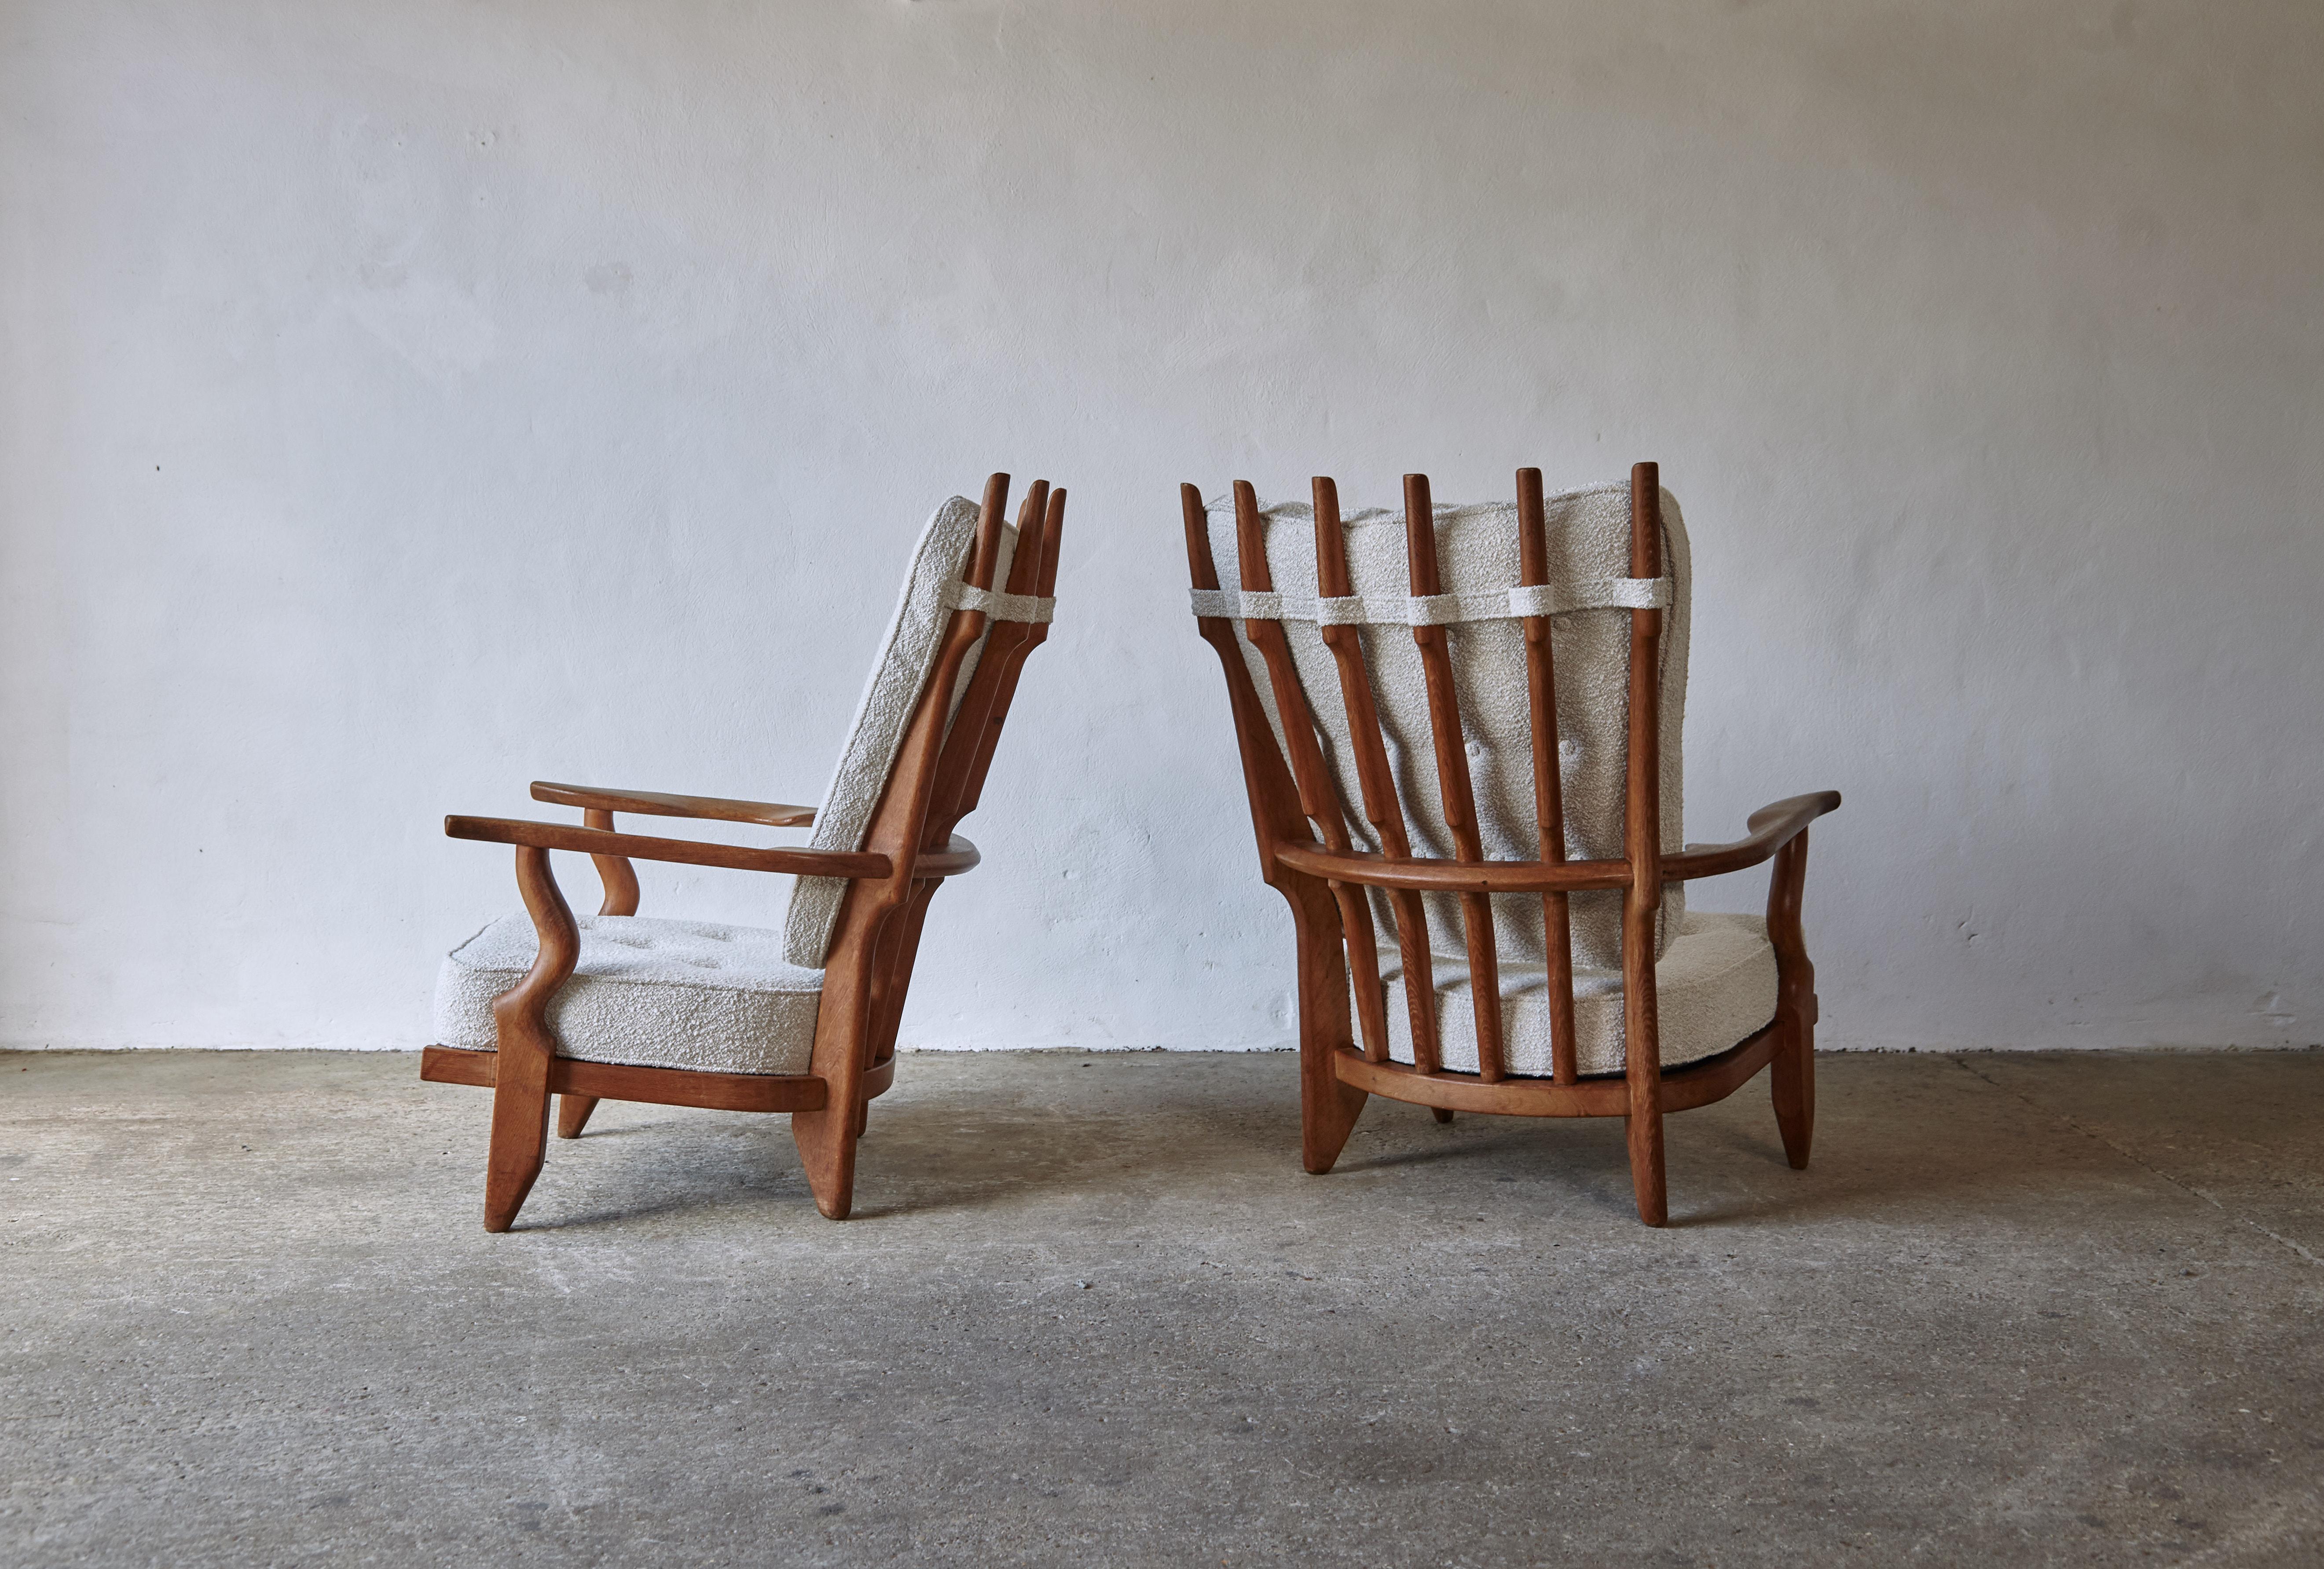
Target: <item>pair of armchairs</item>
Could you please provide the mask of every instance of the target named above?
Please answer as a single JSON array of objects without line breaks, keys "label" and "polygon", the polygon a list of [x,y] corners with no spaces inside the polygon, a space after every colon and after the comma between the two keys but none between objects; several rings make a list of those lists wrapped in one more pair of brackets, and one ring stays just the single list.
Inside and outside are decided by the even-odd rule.
[{"label": "pair of armchairs", "polygon": [[[1516,505],[1435,508],[1425,475],[1406,476],[1405,510],[1341,513],[1333,481],[1315,480],[1314,505],[1261,508],[1246,482],[1217,506],[1181,489],[1196,618],[1224,668],[1264,878],[1286,898],[1296,934],[1304,1164],[1329,1171],[1370,1095],[1498,1115],[1624,1116],[1640,1219],[1665,1224],[1662,1115],[1723,1098],[1766,1066],[1789,1161],[1806,1165],[1813,1120],[1813,977],[1799,924],[1809,821],[1840,803],[1831,792],[1765,807],[1731,845],[1683,846],[1681,748],[1692,582],[1684,530],[1653,463],[1637,465],[1629,482],[1545,498],[1538,470],[1519,471]],[[581,809],[583,826],[452,817],[448,834],[513,846],[526,912],[491,924],[446,959],[422,1078],[493,1089],[485,1226],[508,1229],[542,1166],[553,1095],[560,1136],[579,1137],[598,1098],[787,1113],[821,1213],[844,1218],[869,1104],[892,1082],[896,1033],[928,900],[978,855],[954,830],[975,805],[1023,665],[1050,621],[1065,491],[1036,483],[1013,529],[1003,522],[1009,476],[993,475],[979,509],[955,497],[929,520],[825,800],[816,808],[536,783],[534,798]],[[636,858],[792,874],[798,878],[781,932],[637,916]],[[815,830],[805,849],[741,848],[616,831],[617,812]],[[1766,918],[1688,912],[1685,883],[1774,859]],[[596,917],[574,916],[549,868],[552,849],[590,854],[605,892]]]}]

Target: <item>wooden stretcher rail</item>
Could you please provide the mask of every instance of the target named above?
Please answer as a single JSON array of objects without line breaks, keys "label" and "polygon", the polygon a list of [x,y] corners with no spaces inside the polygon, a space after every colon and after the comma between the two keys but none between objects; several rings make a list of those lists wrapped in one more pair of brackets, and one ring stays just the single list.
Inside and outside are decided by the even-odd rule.
[{"label": "wooden stretcher rail", "polygon": [[[623,1099],[715,1109],[773,1113],[819,1109],[827,1104],[828,1085],[815,1075],[753,1075],[600,1063],[559,1057],[550,1062],[548,1091],[597,1099]],[[495,1087],[499,1052],[431,1045],[423,1050],[420,1078],[425,1081]],[[865,1096],[878,1096],[892,1085],[894,1059],[890,1058],[864,1075]]]},{"label": "wooden stretcher rail", "polygon": [[[1594,1077],[1561,1084],[1553,1078],[1510,1077],[1490,1082],[1476,1075],[1439,1070],[1429,1073],[1401,1062],[1374,1062],[1345,1047],[1334,1056],[1334,1071],[1341,1081],[1353,1087],[1449,1110],[1536,1116],[1620,1116],[1628,1114],[1631,1092],[1624,1076]],[[1692,1109],[1722,1099],[1767,1065],[1777,1042],[1777,1025],[1772,1023],[1719,1056],[1668,1071],[1660,1078],[1656,1099],[1662,1113]]]}]

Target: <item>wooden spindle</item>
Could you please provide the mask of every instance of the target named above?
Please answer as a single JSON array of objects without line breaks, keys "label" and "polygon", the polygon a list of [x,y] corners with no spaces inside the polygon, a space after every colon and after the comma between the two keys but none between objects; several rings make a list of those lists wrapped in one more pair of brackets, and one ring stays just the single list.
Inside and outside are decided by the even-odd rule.
[{"label": "wooden spindle", "polygon": [[[1319,742],[1319,730],[1280,621],[1248,618],[1244,623],[1246,638],[1260,652],[1268,671],[1303,812],[1317,829],[1326,849],[1343,853],[1352,847],[1341,804]],[[1369,1049],[1377,1035],[1384,1046],[1385,1023],[1376,933],[1369,902],[1363,888],[1334,881],[1328,884],[1340,910],[1360,1021]],[[1234,485],[1240,584],[1245,592],[1270,592],[1275,587],[1265,549],[1264,523],[1252,486],[1239,480]]]},{"label": "wooden spindle", "polygon": [[[1387,856],[1408,859],[1411,850],[1404,814],[1387,754],[1359,626],[1337,625],[1319,629],[1337,667],[1365,812]],[[1414,1042],[1416,1065],[1434,1073],[1438,1068],[1436,1013],[1425,904],[1419,893],[1404,889],[1388,895],[1405,975],[1408,1020]],[[1340,598],[1352,593],[1346,561],[1344,536],[1334,481],[1319,475],[1313,482],[1319,595]],[[1370,1009],[1361,1011],[1367,1056],[1373,1061],[1388,1060],[1384,998],[1375,994]]]},{"label": "wooden spindle", "polygon": [[[1443,806],[1459,859],[1476,863],[1483,859],[1446,630],[1443,626],[1422,626],[1412,629],[1424,666],[1429,714],[1437,760]],[[1506,1078],[1498,979],[1498,955],[1489,895],[1461,895],[1477,1034],[1480,1078],[1489,1083]],[[1410,592],[1416,597],[1441,593],[1432,505],[1426,475],[1415,473],[1405,476]]]},{"label": "wooden spindle", "polygon": [[[1551,617],[1543,615],[1523,618],[1529,696],[1539,857],[1545,863],[1563,863],[1566,858]],[[1552,1041],[1553,1082],[1571,1085],[1578,1079],[1578,1049],[1573,992],[1569,895],[1561,890],[1542,895]],[[1523,468],[1517,474],[1521,585],[1529,587],[1546,586],[1550,581],[1543,481],[1538,468]]]},{"label": "wooden spindle", "polygon": [[[1626,892],[1621,946],[1624,985],[1628,1138],[1640,1219],[1651,1226],[1666,1224],[1667,1207],[1661,1110],[1656,975],[1656,923],[1662,898],[1659,796],[1659,656],[1664,614],[1658,608],[1631,610],[1624,856],[1631,868],[1631,884]],[[1662,574],[1658,464],[1645,462],[1633,467],[1631,577],[1657,580]]]}]

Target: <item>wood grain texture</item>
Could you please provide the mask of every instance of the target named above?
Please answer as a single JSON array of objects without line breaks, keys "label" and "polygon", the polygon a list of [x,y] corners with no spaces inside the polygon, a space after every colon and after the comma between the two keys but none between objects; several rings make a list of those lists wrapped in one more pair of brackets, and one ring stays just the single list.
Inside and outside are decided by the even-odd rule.
[{"label": "wood grain texture", "polygon": [[[1546,1078],[1511,1078],[1491,1084],[1475,1075],[1447,1071],[1422,1072],[1404,1063],[1372,1063],[1353,1051],[1342,1052],[1333,1065],[1340,1080],[1370,1093],[1450,1110],[1514,1115],[1627,1117],[1630,1114],[1631,1090],[1625,1076],[1594,1076],[1564,1085]],[[1772,1023],[1726,1052],[1660,1076],[1657,1086],[1658,1108],[1665,1113],[1692,1109],[1724,1098],[1768,1065],[1780,1042],[1780,1028]]]},{"label": "wood grain texture", "polygon": [[[1222,617],[1198,618],[1198,630],[1220,658],[1229,693],[1264,880],[1285,898],[1293,914],[1299,1020],[1303,1165],[1320,1175],[1334,1163],[1365,1103],[1365,1094],[1337,1080],[1331,1069],[1334,1053],[1353,1047],[1347,1004],[1339,905],[1326,881],[1281,865],[1275,851],[1285,843],[1314,846],[1314,834],[1229,621]],[[1203,500],[1194,485],[1181,486],[1182,518],[1192,579],[1197,588],[1219,587]]]},{"label": "wood grain texture", "polygon": [[1795,1170],[1807,1167],[1812,1141],[1814,1101],[1813,1032],[1818,1015],[1813,967],[1807,955],[1801,922],[1809,836],[1803,826],[1778,852],[1771,876],[1766,909],[1766,928],[1778,959],[1777,1051],[1771,1077],[1773,1101],[1788,1161]]},{"label": "wood grain texture", "polygon": [[[1667,1224],[1667,1199],[1659,1082],[1661,1071],[1656,989],[1656,938],[1663,888],[1659,803],[1660,662],[1663,611],[1653,609],[1630,610],[1628,746],[1624,850],[1633,873],[1625,896],[1621,950],[1624,980],[1625,1072],[1628,1085],[1628,1140],[1639,1217],[1651,1227]],[[1653,580],[1661,576],[1662,545],[1657,464],[1636,463],[1631,476],[1631,577]]]},{"label": "wood grain texture", "polygon": [[536,848],[734,869],[842,878],[882,877],[892,874],[895,864],[885,855],[870,852],[837,852],[787,847],[756,848],[663,839],[534,821],[452,816],[444,820],[447,837]]},{"label": "wood grain texture", "polygon": [[[1423,663],[1427,707],[1437,766],[1443,811],[1460,863],[1479,866],[1484,859],[1451,655],[1449,629],[1442,625],[1411,629]],[[1480,1070],[1489,1083],[1505,1077],[1497,943],[1489,896],[1480,892],[1461,893],[1468,975]],[[1442,592],[1430,486],[1425,474],[1405,475],[1408,582],[1413,596],[1432,596]]]},{"label": "wood grain texture", "polygon": [[[1538,616],[1521,619],[1526,647],[1532,764],[1534,771],[1538,858],[1545,865],[1563,864],[1567,858],[1563,820],[1552,617]],[[1559,889],[1542,893],[1554,1081],[1572,1085],[1578,1078],[1578,1030],[1573,995],[1569,895]],[[1521,586],[1546,586],[1550,581],[1545,496],[1541,471],[1525,467],[1517,473]]]},{"label": "wood grain texture", "polygon": [[[828,1100],[827,1086],[813,1075],[754,1075],[585,1061],[559,1057],[551,1066],[549,1087],[556,1095],[592,1100],[611,1099],[711,1109],[784,1114],[822,1106]],[[494,1087],[498,1052],[431,1045],[423,1051],[421,1077],[424,1081]],[[867,1096],[883,1093],[892,1084],[893,1062],[879,1072],[866,1075],[862,1089]]]},{"label": "wood grain texture", "polygon": [[744,822],[779,827],[811,827],[816,815],[813,807],[733,799],[569,784],[537,780],[530,784],[531,798],[541,802],[597,810],[704,820]]},{"label": "wood grain texture", "polygon": [[508,1231],[538,1175],[544,1158],[549,1112],[549,1073],[558,1047],[545,1019],[549,999],[571,975],[579,956],[579,929],[555,881],[546,849],[524,845],[516,850],[516,874],[521,893],[540,940],[535,965],[523,979],[493,1004],[498,1057],[487,1165],[485,1228],[490,1232]]},{"label": "wood grain texture", "polygon": [[[1280,622],[1246,620],[1245,635],[1262,656],[1288,748],[1290,766],[1303,814],[1320,835],[1326,849],[1343,853],[1352,848],[1338,791],[1323,755],[1321,735]],[[1345,954],[1356,992],[1374,1015],[1381,1012],[1382,986],[1378,965],[1378,948],[1370,908],[1361,888],[1327,878],[1327,885],[1338,909]],[[1247,482],[1237,482],[1234,488],[1240,580],[1245,588],[1263,592],[1274,589],[1256,493]],[[1379,1034],[1385,1046],[1384,1021]]]},{"label": "wood grain texture", "polygon": [[[1364,812],[1388,857],[1410,858],[1408,829],[1388,759],[1360,628],[1343,625],[1321,627],[1321,637],[1333,656],[1349,728]],[[1399,890],[1388,895],[1404,972],[1410,1037],[1433,1066],[1438,1036],[1433,968],[1425,908],[1417,893]],[[1335,482],[1319,475],[1313,483],[1319,595],[1342,598],[1353,592],[1345,557],[1345,540]],[[1360,1013],[1366,1054],[1373,1060],[1386,1061],[1388,1054],[1384,992],[1379,989],[1375,938],[1370,964],[1351,949],[1351,960],[1358,977]],[[1347,886],[1346,879],[1335,879],[1335,886]]]}]

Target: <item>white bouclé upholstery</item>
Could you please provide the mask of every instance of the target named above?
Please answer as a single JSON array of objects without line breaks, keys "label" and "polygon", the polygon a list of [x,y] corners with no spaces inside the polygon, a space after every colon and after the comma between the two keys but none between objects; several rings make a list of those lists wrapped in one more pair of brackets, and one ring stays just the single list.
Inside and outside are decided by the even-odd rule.
[{"label": "white boucl\u00e9 upholstery", "polygon": [[[1758,916],[1688,912],[1656,966],[1657,1023],[1663,1064],[1670,1068],[1719,1053],[1755,1032],[1775,1015],[1777,992],[1776,959]],[[1553,1067],[1546,968],[1503,962],[1499,968],[1504,1057],[1508,1073],[1547,1077]],[[1574,980],[1578,1071],[1583,1075],[1620,1073],[1624,1068],[1623,996],[1619,970],[1577,969]],[[1479,1071],[1473,1003],[1465,962],[1437,960],[1434,965],[1438,1000],[1440,1066],[1457,1072]],[[1380,953],[1391,1060],[1414,1062],[1401,958],[1392,945]]]},{"label": "white boucl\u00e9 upholstery", "polygon": [[[1528,688],[1520,613],[1552,613],[1566,853],[1577,860],[1622,856],[1628,712],[1628,606],[1666,606],[1661,677],[1661,844],[1666,854],[1683,848],[1683,734],[1691,616],[1691,558],[1679,507],[1662,494],[1664,579],[1630,581],[1630,491],[1619,482],[1546,498],[1550,583],[1523,590],[1514,503],[1434,508],[1441,594],[1412,595],[1404,514],[1379,508],[1342,514],[1351,595],[1323,598],[1318,583],[1312,508],[1295,502],[1264,509],[1264,541],[1272,587],[1263,594],[1240,590],[1236,518],[1231,499],[1210,503],[1207,528],[1222,588],[1194,594],[1194,613],[1278,619],[1316,721],[1345,823],[1359,849],[1381,849],[1364,812],[1336,663],[1322,638],[1324,625],[1358,625],[1414,855],[1450,858],[1457,852],[1444,817],[1416,626],[1446,626],[1481,840],[1489,859],[1535,859],[1538,855]],[[1656,939],[1661,1058],[1672,1066],[1717,1053],[1759,1029],[1775,1013],[1775,959],[1761,925],[1738,917],[1687,918],[1683,883],[1665,886]],[[1582,1071],[1619,1072],[1622,1063],[1619,892],[1591,891],[1570,898]],[[1492,899],[1510,1072],[1549,1073],[1545,926],[1538,896],[1502,895]],[[1424,898],[1440,992],[1440,1051],[1444,1067],[1475,1071],[1476,1049],[1461,905],[1455,895]],[[1393,1056],[1413,1060],[1391,910],[1384,894],[1370,895],[1382,955]],[[1231,622],[1279,747],[1285,732],[1263,657],[1239,619]]]},{"label": "white boucl\u00e9 upholstery", "polygon": [[[824,972],[788,964],[772,931],[711,922],[599,915],[576,917],[583,942],[576,972],[551,1001],[547,1019],[564,1056],[592,1061],[753,1074],[806,1072],[816,1027]],[[436,1040],[444,1045],[485,1051],[497,1049],[492,1002],[519,983],[536,959],[538,938],[531,919],[521,912],[497,920],[446,957],[436,996]]]},{"label": "white boucl\u00e9 upholstery", "polygon": [[[575,975],[553,998],[547,1015],[562,1055],[582,1060],[755,1074],[807,1072],[823,985],[823,968],[846,884],[838,878],[802,877],[796,884],[782,931],[630,916],[577,916],[583,943]],[[964,583],[980,512],[974,503],[955,496],[936,509],[922,534],[815,824],[812,849],[845,851],[860,849],[955,609],[981,612],[996,620],[1047,622],[1052,601],[1002,592],[1016,546],[1016,529],[1003,525],[991,591]],[[436,1040],[443,1045],[485,1051],[497,1049],[491,1002],[518,984],[535,959],[538,935],[521,912],[494,922],[446,958],[436,996]],[[968,650],[954,691],[955,710],[986,644],[982,636]]]},{"label": "white boucl\u00e9 upholstery", "polygon": [[[938,509],[926,528],[818,814],[810,847],[820,850],[859,850],[922,689],[927,683],[952,612],[946,601],[966,601],[959,591],[979,516],[975,504],[955,496]],[[784,932],[785,955],[793,964],[820,968],[825,961],[846,884],[838,878],[799,878],[793,895]],[[1006,583],[1017,539],[1015,528],[1004,526],[993,584]],[[954,706],[966,691],[986,641],[982,637],[966,656],[954,690]]]}]

